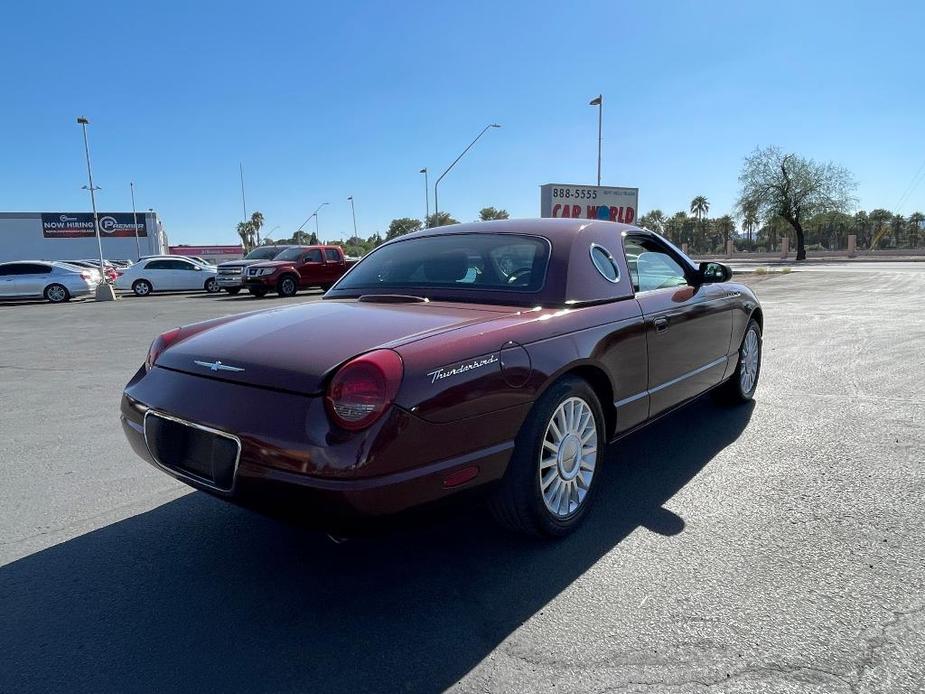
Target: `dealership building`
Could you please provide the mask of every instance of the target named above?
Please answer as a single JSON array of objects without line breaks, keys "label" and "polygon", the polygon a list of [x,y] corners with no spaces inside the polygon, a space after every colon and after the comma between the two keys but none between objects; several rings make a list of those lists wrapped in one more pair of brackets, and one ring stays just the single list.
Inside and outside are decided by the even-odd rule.
[{"label": "dealership building", "polygon": [[[86,212],[0,212],[0,262],[15,260],[70,260],[99,257],[93,214]],[[168,253],[168,247],[166,235],[156,213],[150,211],[134,214],[130,212],[102,212],[98,213],[103,258],[115,260],[136,260],[139,256]]]}]

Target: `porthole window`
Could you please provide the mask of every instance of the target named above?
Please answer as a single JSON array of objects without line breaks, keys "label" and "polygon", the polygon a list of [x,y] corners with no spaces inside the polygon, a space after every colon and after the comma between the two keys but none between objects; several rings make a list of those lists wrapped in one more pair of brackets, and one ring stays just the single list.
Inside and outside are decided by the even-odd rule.
[{"label": "porthole window", "polygon": [[594,265],[601,275],[610,282],[615,283],[619,282],[619,268],[610,252],[601,246],[592,243],[590,253]]}]

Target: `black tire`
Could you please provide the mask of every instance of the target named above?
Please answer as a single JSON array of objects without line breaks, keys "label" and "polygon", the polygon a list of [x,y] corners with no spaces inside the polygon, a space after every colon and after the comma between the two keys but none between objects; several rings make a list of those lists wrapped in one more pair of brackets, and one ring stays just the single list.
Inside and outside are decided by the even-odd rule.
[{"label": "black tire", "polygon": [[142,297],[149,296],[153,290],[151,283],[143,279],[138,279],[132,285],[132,289],[136,296]]},{"label": "black tire", "polygon": [[71,297],[67,288],[60,284],[54,283],[45,288],[44,292],[44,296],[50,303],[61,303],[69,301]]},{"label": "black tire", "polygon": [[249,293],[256,298],[263,298],[268,292],[267,288],[261,287],[251,287],[247,289]]},{"label": "black tire", "polygon": [[291,297],[296,295],[298,291],[298,280],[291,275],[286,275],[278,280],[276,291],[280,297]]},{"label": "black tire", "polygon": [[239,294],[242,288],[238,287],[233,287],[231,288],[225,288],[225,290],[228,294],[233,296]]},{"label": "black tire", "polygon": [[326,292],[330,290],[333,285],[334,284],[323,284],[325,285],[320,285],[320,289],[324,292]]},{"label": "black tire", "polygon": [[221,292],[221,288],[218,284],[216,278],[210,278],[205,281],[204,286],[205,291],[212,294]]},{"label": "black tire", "polygon": [[[762,346],[761,327],[753,317],[748,323],[738,353],[738,358],[735,371],[729,379],[715,390],[717,399],[728,404],[737,404],[752,401],[759,379],[761,366]],[[748,359],[748,346],[752,332],[757,337],[753,343],[757,350],[757,360],[755,366],[753,379],[743,379],[742,374]],[[750,382],[750,387],[746,388]]]},{"label": "black tire", "polygon": [[[599,478],[605,443],[604,416],[597,395],[587,382],[577,377],[567,376],[552,385],[535,404],[517,436],[513,453],[504,477],[489,497],[490,508],[496,520],[504,526],[516,532],[543,538],[563,537],[573,531],[584,519],[592,503]],[[563,515],[554,514],[544,501],[541,478],[541,458],[551,421],[561,404],[575,398],[583,400],[593,414],[596,439],[595,461],[585,496],[577,502],[577,507]],[[552,473],[553,484],[562,467],[559,463],[545,469],[547,473]],[[573,458],[572,468],[581,467],[580,457]]]}]

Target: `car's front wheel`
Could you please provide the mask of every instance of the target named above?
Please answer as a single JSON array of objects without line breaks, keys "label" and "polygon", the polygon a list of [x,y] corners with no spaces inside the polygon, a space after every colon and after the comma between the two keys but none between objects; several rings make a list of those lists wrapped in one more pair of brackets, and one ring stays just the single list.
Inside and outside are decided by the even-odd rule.
[{"label": "car's front wheel", "polygon": [[241,288],[239,287],[231,287],[229,288],[225,288],[225,290],[228,294],[233,296],[238,294],[241,290]]},{"label": "car's front wheel", "polygon": [[208,278],[204,284],[204,288],[207,293],[217,293],[221,291],[216,279],[212,278]]},{"label": "car's front wheel", "polygon": [[251,295],[257,298],[263,298],[268,292],[267,288],[261,287],[251,287],[247,289]]},{"label": "car's front wheel", "polygon": [[551,386],[537,402],[518,435],[512,457],[505,475],[489,500],[496,519],[512,530],[540,537],[561,537],[573,531],[586,515],[592,500],[605,437],[603,412],[595,392],[586,381],[576,377],[566,377]]},{"label": "car's front wheel", "polygon": [[760,373],[762,344],[761,328],[756,320],[752,318],[748,324],[738,354],[738,360],[735,373],[717,390],[721,400],[732,403],[746,402],[753,399]]},{"label": "car's front wheel", "polygon": [[132,284],[132,289],[136,296],[143,297],[150,295],[152,291],[152,285],[146,280],[137,280]]},{"label": "car's front wheel", "polygon": [[277,293],[282,297],[291,297],[296,295],[298,288],[297,280],[291,276],[284,276],[279,281],[277,285]]},{"label": "car's front wheel", "polygon": [[70,295],[67,289],[62,284],[51,284],[44,290],[44,295],[47,300],[52,303],[60,303],[68,301],[70,299]]}]

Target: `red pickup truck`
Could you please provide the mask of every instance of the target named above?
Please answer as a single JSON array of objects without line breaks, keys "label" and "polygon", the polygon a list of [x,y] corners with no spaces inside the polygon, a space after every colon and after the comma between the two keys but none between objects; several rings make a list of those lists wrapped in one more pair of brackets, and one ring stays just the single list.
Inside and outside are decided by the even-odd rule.
[{"label": "red pickup truck", "polygon": [[340,246],[315,245],[311,246],[292,246],[272,260],[255,263],[245,268],[244,285],[253,296],[260,298],[272,290],[284,297],[294,296],[300,288],[306,288],[316,286],[326,291],[357,261],[347,260]]}]

